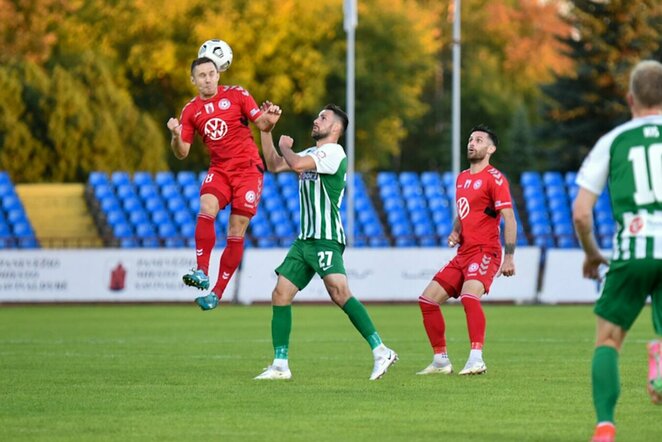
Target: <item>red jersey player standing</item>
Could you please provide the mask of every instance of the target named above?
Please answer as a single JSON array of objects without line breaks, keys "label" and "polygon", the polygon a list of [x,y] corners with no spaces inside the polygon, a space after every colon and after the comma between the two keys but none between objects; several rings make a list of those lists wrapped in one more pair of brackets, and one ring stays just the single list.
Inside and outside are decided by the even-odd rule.
[{"label": "red jersey player standing", "polygon": [[[470,356],[460,375],[481,374],[487,370],[482,355],[486,324],[485,317],[481,304],[481,297],[487,293],[495,275],[513,276],[515,272],[513,256],[516,242],[517,227],[508,182],[501,172],[489,164],[490,157],[497,150],[498,138],[492,130],[483,125],[472,128],[468,142],[466,153],[471,167],[459,174],[456,183],[456,197],[457,217],[448,240],[449,247],[459,246],[457,255],[437,273],[419,298],[419,305],[422,313],[424,326],[434,352],[433,362],[416,374],[450,374],[453,370],[446,348],[445,323],[440,306],[451,297],[460,299],[465,311],[471,346]],[[501,215],[504,219],[505,256],[502,263],[502,254],[499,229]]]},{"label": "red jersey player standing", "polygon": [[211,59],[203,57],[193,61],[191,65],[191,80],[198,90],[198,95],[187,104],[182,111],[180,119],[170,118],[166,125],[172,134],[171,147],[176,157],[183,160],[188,154],[196,131],[210,152],[211,164],[200,190],[200,210],[197,220],[195,234],[197,268],[183,277],[185,284],[204,290],[209,288],[208,270],[211,252],[216,242],[214,222],[218,212],[230,203],[232,208],[227,233],[227,244],[221,257],[218,280],[208,295],[196,298],[195,302],[205,311],[216,307],[230,279],[242,259],[244,247],[244,236],[251,218],[256,213],[262,191],[264,166],[248,124],[250,120],[262,131],[270,131],[278,120],[281,112],[278,106],[271,104],[259,107],[248,91],[238,86],[219,85],[219,70]]}]

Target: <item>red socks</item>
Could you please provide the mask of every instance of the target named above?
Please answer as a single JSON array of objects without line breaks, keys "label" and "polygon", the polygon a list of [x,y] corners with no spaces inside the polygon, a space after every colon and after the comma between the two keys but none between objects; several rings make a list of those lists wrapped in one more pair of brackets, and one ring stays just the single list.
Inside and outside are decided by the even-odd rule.
[{"label": "red socks", "polygon": [[215,244],[216,238],[214,222],[216,218],[209,215],[203,214],[199,214],[197,220],[195,232],[196,253],[197,263],[197,268],[203,271],[206,275],[210,275],[208,271],[211,252]]},{"label": "red socks", "polygon": [[232,276],[242,260],[244,248],[244,237],[228,237],[226,246],[223,252],[220,262],[219,274],[216,284],[212,290],[212,291],[220,300]]},{"label": "red socks", "polygon": [[418,299],[423,318],[423,324],[434,352],[435,354],[446,353],[445,326],[445,322],[439,305],[434,301],[421,295]]},{"label": "red socks", "polygon": [[482,306],[479,298],[471,294],[463,294],[460,298],[461,303],[463,304],[466,316],[468,330],[471,343],[471,349],[476,350],[482,349],[484,343],[485,337],[486,321]]}]

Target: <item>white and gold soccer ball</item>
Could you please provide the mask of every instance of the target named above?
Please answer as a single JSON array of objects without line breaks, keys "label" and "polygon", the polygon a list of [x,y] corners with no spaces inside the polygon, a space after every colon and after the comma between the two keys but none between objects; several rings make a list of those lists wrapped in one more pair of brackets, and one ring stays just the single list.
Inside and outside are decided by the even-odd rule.
[{"label": "white and gold soccer ball", "polygon": [[204,42],[200,47],[198,53],[198,58],[206,57],[212,60],[215,64],[220,72],[226,71],[231,65],[233,58],[233,53],[231,48],[225,41],[218,39],[212,39]]}]

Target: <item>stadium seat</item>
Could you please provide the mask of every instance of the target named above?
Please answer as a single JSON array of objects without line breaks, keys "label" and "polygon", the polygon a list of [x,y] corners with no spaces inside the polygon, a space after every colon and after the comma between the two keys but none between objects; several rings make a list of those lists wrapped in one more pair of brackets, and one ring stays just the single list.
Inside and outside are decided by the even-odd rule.
[{"label": "stadium seat", "polygon": [[400,187],[396,184],[384,184],[379,187],[379,193],[382,200],[395,197],[401,197]]},{"label": "stadium seat", "polygon": [[404,236],[408,237],[412,235],[412,228],[408,223],[404,222],[399,222],[391,225],[391,233],[395,238]]},{"label": "stadium seat", "polygon": [[441,176],[438,172],[432,171],[425,171],[421,173],[420,180],[422,185],[426,187],[430,186],[439,187],[443,187],[443,182]]},{"label": "stadium seat", "polygon": [[110,181],[106,173],[98,171],[92,171],[88,176],[88,184],[94,188],[100,185],[111,185]]},{"label": "stadium seat", "polygon": [[450,187],[454,188],[455,187],[456,177],[452,171],[447,171],[442,174],[442,181],[444,185],[446,188]]},{"label": "stadium seat", "polygon": [[257,240],[257,247],[260,248],[271,248],[278,247],[279,243],[275,239],[268,237],[258,237]]},{"label": "stadium seat", "polygon": [[397,176],[395,172],[387,171],[381,171],[377,173],[376,180],[377,184],[380,188],[385,185],[398,185],[398,180]]},{"label": "stadium seat", "polygon": [[111,196],[115,197],[115,194],[113,190],[110,186],[103,184],[99,184],[93,189],[94,196],[98,201],[102,201],[105,197]]},{"label": "stadium seat", "polygon": [[154,184],[154,181],[150,172],[142,171],[136,171],[133,176],[133,182],[137,187],[141,187],[141,186],[150,184]]},{"label": "stadium seat", "polygon": [[523,187],[533,186],[542,187],[542,179],[539,173],[534,171],[526,171],[521,174],[520,183]]},{"label": "stadium seat", "polygon": [[578,247],[578,243],[574,236],[562,236],[557,239],[557,247],[563,249],[576,248]]},{"label": "stadium seat", "polygon": [[391,246],[387,238],[383,236],[380,236],[376,237],[369,237],[368,240],[368,244],[372,247],[387,247]]},{"label": "stadium seat", "polygon": [[176,181],[182,189],[186,186],[191,184],[197,187],[199,186],[197,179],[196,173],[191,171],[179,171],[176,176]]},{"label": "stadium seat", "polygon": [[154,180],[156,185],[162,188],[163,186],[172,184],[176,184],[175,176],[173,172],[167,171],[160,171],[155,174],[155,178]]},{"label": "stadium seat", "polygon": [[575,183],[577,175],[577,172],[571,171],[567,172],[566,173],[564,179],[565,184],[568,189],[576,185]]},{"label": "stadium seat", "polygon": [[564,181],[563,177],[561,173],[557,171],[545,171],[542,176],[542,180],[546,188],[552,185],[559,185],[564,186]]},{"label": "stadium seat", "polygon": [[427,207],[425,200],[421,197],[414,197],[407,199],[405,202],[408,209],[408,210],[413,211],[420,209],[426,209]]},{"label": "stadium seat", "polygon": [[116,188],[121,185],[129,185],[131,184],[131,180],[128,173],[123,171],[116,171],[111,174],[111,181],[112,183]]},{"label": "stadium seat", "polygon": [[163,210],[166,210],[166,206],[162,199],[157,195],[156,195],[149,198],[144,201],[144,206],[147,211],[151,212]]},{"label": "stadium seat", "polygon": [[404,236],[400,237],[395,238],[395,246],[398,247],[414,247],[417,245],[415,241],[412,237],[408,236]]},{"label": "stadium seat", "polygon": [[420,187],[420,183],[418,175],[416,172],[405,172],[400,173],[398,177],[398,181],[403,188],[407,186],[415,186]]}]

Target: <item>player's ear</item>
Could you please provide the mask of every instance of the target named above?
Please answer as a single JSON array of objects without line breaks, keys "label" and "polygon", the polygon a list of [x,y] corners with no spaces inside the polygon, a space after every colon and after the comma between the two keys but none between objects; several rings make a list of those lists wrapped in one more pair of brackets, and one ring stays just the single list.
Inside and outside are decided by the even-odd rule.
[{"label": "player's ear", "polygon": [[489,154],[493,154],[497,149],[495,145],[494,144],[490,144],[492,145],[488,146],[487,151]]}]

